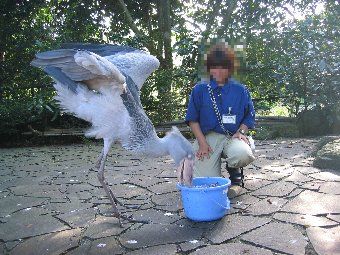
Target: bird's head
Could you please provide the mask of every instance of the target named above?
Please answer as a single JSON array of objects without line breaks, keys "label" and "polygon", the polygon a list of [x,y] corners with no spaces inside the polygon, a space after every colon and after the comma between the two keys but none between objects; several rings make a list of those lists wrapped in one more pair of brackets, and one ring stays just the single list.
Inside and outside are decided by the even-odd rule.
[{"label": "bird's head", "polygon": [[181,160],[185,158],[186,157],[189,159],[194,159],[194,153],[192,145],[181,133],[178,129],[177,127],[172,127],[172,130],[167,133],[165,137],[167,144],[168,151],[170,155],[175,162],[176,167],[180,164]]}]

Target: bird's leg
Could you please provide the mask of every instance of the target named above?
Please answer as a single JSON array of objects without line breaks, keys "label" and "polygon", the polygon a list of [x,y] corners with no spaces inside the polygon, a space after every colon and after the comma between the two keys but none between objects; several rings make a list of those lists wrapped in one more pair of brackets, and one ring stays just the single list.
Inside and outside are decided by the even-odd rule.
[{"label": "bird's leg", "polygon": [[114,216],[118,218],[120,226],[121,225],[122,226],[120,219],[120,215],[117,207],[112,196],[112,194],[113,194],[108,185],[105,179],[104,172],[106,158],[113,141],[112,139],[107,139],[109,140],[104,139],[104,147],[98,159],[99,160],[100,158],[100,164],[97,175],[98,177],[98,179],[105,191],[111,203],[113,210]]},{"label": "bird's leg", "polygon": [[108,140],[104,139],[104,143],[103,154],[101,160],[100,166],[98,170],[98,177],[99,181],[104,189],[111,203],[113,211],[114,216],[118,218],[120,226],[122,227],[121,219],[128,220],[126,221],[133,222],[144,223],[148,223],[147,221],[143,221],[135,220],[129,217],[120,214],[116,205],[116,201],[118,204],[118,200],[115,197],[106,180],[105,181],[104,171],[106,158],[113,141],[112,139],[108,139]]},{"label": "bird's leg", "polygon": [[[138,209],[138,208],[137,204],[136,206],[132,205],[125,205],[117,199],[115,197],[113,194],[112,190],[109,188],[110,193],[112,198],[113,198],[115,203],[125,207],[129,209]],[[96,168],[99,169],[101,165],[102,160],[104,155],[104,148],[103,148],[99,156],[95,165]]]},{"label": "bird's leg", "polygon": [[104,152],[104,148],[103,148],[99,156],[95,165],[96,168],[99,169],[101,164],[101,162],[103,158]]}]

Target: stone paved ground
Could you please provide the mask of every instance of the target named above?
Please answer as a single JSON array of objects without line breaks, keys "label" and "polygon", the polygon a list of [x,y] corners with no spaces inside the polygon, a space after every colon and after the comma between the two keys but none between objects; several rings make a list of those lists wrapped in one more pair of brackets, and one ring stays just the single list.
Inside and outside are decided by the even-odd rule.
[{"label": "stone paved ground", "polygon": [[138,209],[120,208],[124,212],[137,218],[151,220],[150,224],[125,223],[123,228],[119,227],[115,218],[110,217],[111,209],[92,167],[101,148],[98,144],[5,149],[0,149],[0,254],[65,254],[69,255],[94,254],[243,254],[340,254],[340,177],[335,173],[311,167],[313,158],[307,156],[318,140],[308,139],[261,141],[257,147],[257,160],[246,169],[246,187],[239,196],[232,199],[232,210],[220,221],[205,223],[195,223],[186,219],[181,208],[172,161],[168,157],[157,159],[148,159],[129,154],[115,146],[107,164],[107,176],[117,197],[125,204],[138,205]]}]

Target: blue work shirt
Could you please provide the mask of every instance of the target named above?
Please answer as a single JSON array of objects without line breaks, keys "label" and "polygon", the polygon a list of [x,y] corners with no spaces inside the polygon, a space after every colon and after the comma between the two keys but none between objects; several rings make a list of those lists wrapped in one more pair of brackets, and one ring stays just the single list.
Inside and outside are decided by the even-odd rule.
[{"label": "blue work shirt", "polygon": [[[236,124],[223,124],[225,129],[234,134],[239,128],[242,123],[250,129],[254,129],[255,119],[255,113],[253,105],[248,89],[243,85],[237,81],[231,78],[230,77],[224,86],[218,86],[217,82],[213,79],[210,80],[210,84],[221,116],[225,114],[229,114],[229,108],[231,115],[236,115]],[[203,82],[195,85],[191,94],[185,119],[187,124],[191,121],[199,123],[203,134],[213,131],[218,133],[225,134],[220,125],[218,119],[214,110],[212,101],[208,89],[207,82]]]}]

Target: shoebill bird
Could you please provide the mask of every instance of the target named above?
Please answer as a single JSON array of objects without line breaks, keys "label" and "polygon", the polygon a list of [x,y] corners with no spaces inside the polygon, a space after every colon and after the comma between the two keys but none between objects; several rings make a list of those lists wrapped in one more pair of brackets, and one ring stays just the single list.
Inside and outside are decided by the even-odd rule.
[{"label": "shoebill bird", "polygon": [[117,200],[105,179],[104,172],[106,159],[113,142],[120,142],[123,148],[133,152],[155,157],[170,155],[179,169],[180,182],[190,185],[192,174],[192,162],[194,155],[191,143],[175,127],[162,138],[158,137],[152,123],[143,110],[140,98],[140,89],[147,78],[159,65],[157,58],[141,50],[125,46],[85,44],[66,44],[60,49],[38,53],[31,64],[40,68],[55,80],[54,86],[57,92],[56,98],[63,110],[91,123],[92,127],[86,132],[86,136],[103,139],[104,145],[97,162],[98,178],[106,193],[112,205],[114,216],[118,218],[121,226],[121,219],[133,222],[142,222],[120,214],[116,206]]}]

